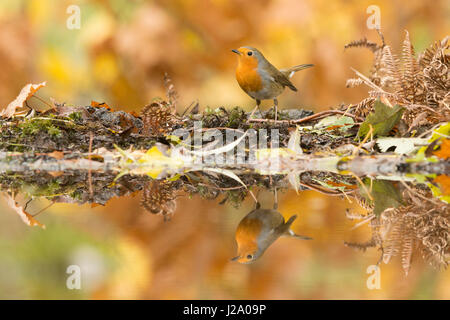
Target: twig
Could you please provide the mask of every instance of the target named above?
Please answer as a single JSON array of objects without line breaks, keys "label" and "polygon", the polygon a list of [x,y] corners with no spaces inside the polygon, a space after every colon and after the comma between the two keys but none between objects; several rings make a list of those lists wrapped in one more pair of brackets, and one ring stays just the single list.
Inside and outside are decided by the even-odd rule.
[{"label": "twig", "polygon": [[360,184],[363,188],[370,200],[373,201],[374,199],[371,194],[371,193],[367,188],[361,179],[356,175],[352,173],[351,172],[352,177],[353,175],[354,177]]},{"label": "twig", "polygon": [[374,216],[376,215],[372,214],[368,216],[363,220],[354,225],[350,230],[354,230],[365,224],[369,222],[374,218],[376,217]]},{"label": "twig", "polygon": [[93,139],[93,135],[92,130],[90,133],[89,148],[88,161],[89,159],[89,167],[88,174],[89,190],[91,199],[93,199],[93,195],[92,178],[92,174],[91,159],[92,147]]},{"label": "twig", "polygon": [[372,134],[373,132],[373,128],[371,124],[369,124],[369,130],[362,142],[353,150],[352,154],[353,156],[357,155],[357,154],[362,147],[365,143],[369,137],[370,135],[372,141],[373,140],[373,136]]},{"label": "twig", "polygon": [[346,114],[346,112],[339,110],[326,110],[328,111],[324,111],[316,113],[310,116],[295,120],[283,120],[261,119],[249,119],[249,122],[267,122],[283,124],[296,124],[318,119],[322,117],[334,114],[339,114],[351,117],[356,120],[362,122],[365,120],[352,114]]}]

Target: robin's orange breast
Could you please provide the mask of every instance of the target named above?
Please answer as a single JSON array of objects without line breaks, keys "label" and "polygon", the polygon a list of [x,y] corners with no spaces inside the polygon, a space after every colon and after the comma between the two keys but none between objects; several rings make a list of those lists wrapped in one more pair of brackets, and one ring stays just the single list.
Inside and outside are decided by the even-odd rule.
[{"label": "robin's orange breast", "polygon": [[257,92],[263,89],[263,82],[258,70],[257,66],[257,62],[255,63],[239,63],[236,72],[236,78],[240,86],[246,93]]},{"label": "robin's orange breast", "polygon": [[236,231],[236,240],[241,248],[242,249],[244,248],[252,250],[257,250],[257,241],[262,229],[262,221],[258,219],[251,218],[245,217],[240,223]]}]

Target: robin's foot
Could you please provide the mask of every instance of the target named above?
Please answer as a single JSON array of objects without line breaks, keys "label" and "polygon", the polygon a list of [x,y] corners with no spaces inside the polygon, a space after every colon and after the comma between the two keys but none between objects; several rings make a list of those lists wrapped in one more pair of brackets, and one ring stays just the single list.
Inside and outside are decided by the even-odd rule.
[{"label": "robin's foot", "polygon": [[259,106],[257,105],[252,111],[247,120],[247,123],[249,123],[252,119],[257,109],[258,110],[259,110]]},{"label": "robin's foot", "polygon": [[274,101],[274,113],[275,113],[274,117],[275,121],[277,120],[278,116],[278,110],[277,112],[278,106],[278,100],[276,99],[272,100]]}]

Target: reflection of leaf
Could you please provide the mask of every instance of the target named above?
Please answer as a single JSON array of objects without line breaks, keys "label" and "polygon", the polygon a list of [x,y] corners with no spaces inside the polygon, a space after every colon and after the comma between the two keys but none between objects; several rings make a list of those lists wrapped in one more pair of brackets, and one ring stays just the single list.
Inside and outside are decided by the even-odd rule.
[{"label": "reflection of leaf", "polygon": [[450,176],[446,175],[438,175],[434,180],[434,182],[438,183],[441,187],[442,194],[447,196],[450,195]]},{"label": "reflection of leaf", "polygon": [[303,154],[303,151],[300,146],[301,135],[300,134],[299,127],[297,126],[295,130],[290,136],[288,143],[288,148],[298,154]]},{"label": "reflection of leaf", "polygon": [[227,152],[235,148],[245,137],[247,133],[244,133],[243,135],[236,140],[230,143],[218,148],[211,150],[205,150],[201,149],[198,151],[191,151],[187,150],[188,153],[193,154],[199,156],[205,156],[214,154],[218,154]]},{"label": "reflection of leaf", "polygon": [[[369,202],[374,204],[374,208],[373,212],[377,217],[385,210],[389,208],[396,208],[402,205],[402,198],[398,189],[394,186],[393,182],[384,180],[373,180],[372,186],[369,177],[363,180],[365,187],[359,185],[360,194]],[[370,191],[371,187],[371,194],[373,201],[369,199],[366,189]]]},{"label": "reflection of leaf", "polygon": [[156,179],[163,173],[165,169],[170,168],[176,168],[182,163],[179,159],[175,159],[164,154],[164,152],[157,147],[160,145],[155,145],[146,152],[137,162],[141,164],[146,164],[144,169],[146,174],[152,178]]},{"label": "reflection of leaf", "polygon": [[[433,179],[434,185],[433,184],[429,183],[426,184],[430,187],[434,196],[447,203],[450,203],[450,176],[446,175],[440,175]],[[436,183],[438,187],[435,186],[434,183],[435,185]]]},{"label": "reflection of leaf", "polygon": [[298,172],[292,172],[287,175],[288,179],[288,180],[293,187],[297,194],[299,193],[300,179]]},{"label": "reflection of leaf", "polygon": [[397,123],[400,120],[403,110],[404,109],[397,105],[392,108],[382,103],[381,101],[377,100],[374,107],[375,111],[367,116],[366,120],[362,123],[358,132],[358,137],[362,137],[366,136],[370,129],[370,125],[374,128],[373,135],[383,136],[388,134]]},{"label": "reflection of leaf", "polygon": [[24,210],[22,206],[19,206],[17,202],[15,201],[14,197],[5,193],[4,196],[7,202],[8,206],[12,209],[20,216],[24,223],[28,225],[29,226],[38,226],[44,229],[45,229],[45,225],[44,225],[39,222],[32,216]]},{"label": "reflection of leaf", "polygon": [[35,94],[40,88],[45,86],[47,82],[41,82],[43,83],[35,84],[28,84],[24,87],[23,87],[21,91],[14,101],[11,102],[5,109],[0,112],[0,116],[3,117],[9,118],[13,116],[18,108],[22,108],[25,101]]},{"label": "reflection of leaf", "polygon": [[328,189],[333,190],[338,190],[345,193],[346,189],[353,189],[357,188],[353,185],[350,185],[345,183],[339,182],[335,182],[331,180],[323,181],[316,179],[313,178],[312,180],[318,183],[322,186]]}]

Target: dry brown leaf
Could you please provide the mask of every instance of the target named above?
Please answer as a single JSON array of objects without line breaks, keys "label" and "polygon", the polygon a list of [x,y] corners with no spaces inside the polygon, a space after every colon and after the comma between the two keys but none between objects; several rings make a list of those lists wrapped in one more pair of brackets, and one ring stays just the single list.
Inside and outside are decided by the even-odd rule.
[{"label": "dry brown leaf", "polygon": [[63,175],[65,173],[62,171],[49,171],[48,173],[53,177],[58,177]]},{"label": "dry brown leaf", "polygon": [[23,87],[21,91],[14,101],[13,101],[4,109],[0,112],[0,117],[10,118],[13,116],[18,108],[22,108],[25,101],[35,94],[38,90],[46,85],[46,84],[45,80],[44,82],[37,84],[28,84],[24,87]]},{"label": "dry brown leaf", "polygon": [[44,229],[45,229],[45,225],[42,224],[38,221],[32,216],[24,210],[22,206],[19,206],[17,202],[15,201],[14,196],[4,193],[4,197],[9,207],[13,209],[21,218],[26,225],[31,226],[38,226]]},{"label": "dry brown leaf", "polygon": [[48,155],[46,156],[52,157],[58,160],[60,160],[64,158],[64,153],[60,151],[54,151],[45,155]]}]

